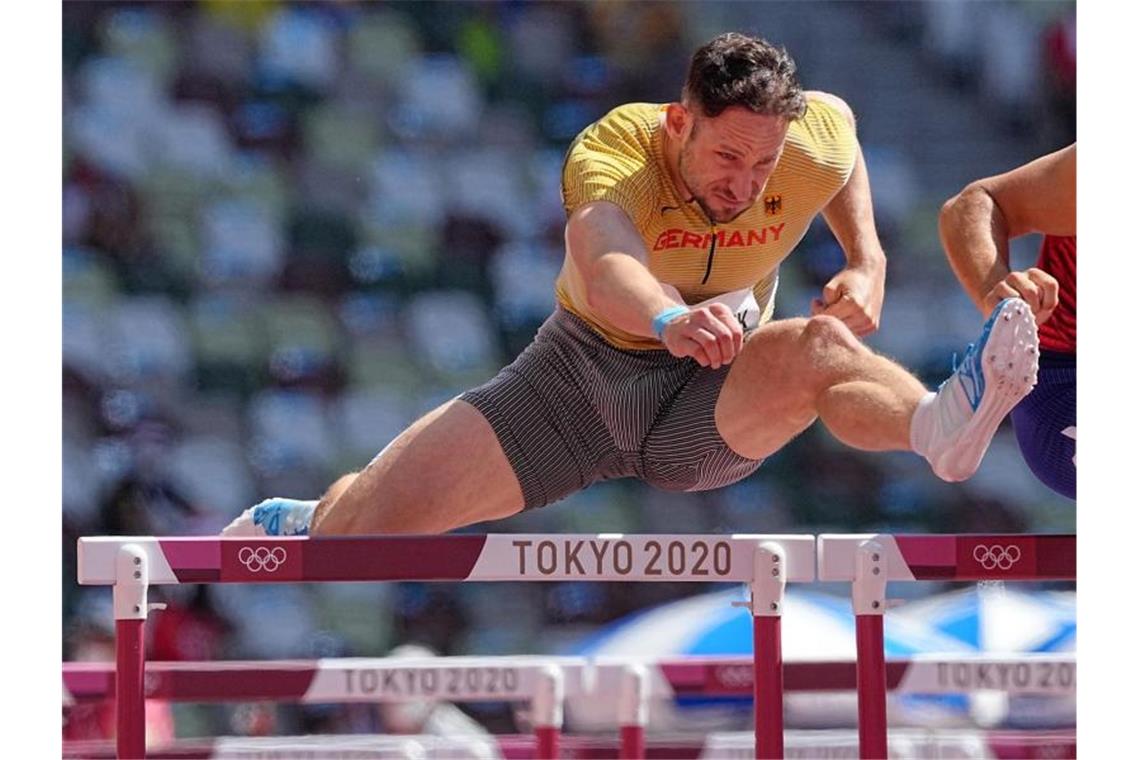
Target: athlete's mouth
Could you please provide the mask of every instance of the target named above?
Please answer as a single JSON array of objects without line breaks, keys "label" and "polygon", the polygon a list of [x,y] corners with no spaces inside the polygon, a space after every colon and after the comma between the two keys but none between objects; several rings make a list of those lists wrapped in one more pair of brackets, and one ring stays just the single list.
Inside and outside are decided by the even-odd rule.
[{"label": "athlete's mouth", "polygon": [[714,197],[723,205],[733,210],[737,210],[741,209],[747,205],[747,201],[741,200],[723,193],[721,192],[715,192]]},{"label": "athlete's mouth", "polygon": [[726,188],[714,188],[712,193],[729,205],[742,205],[748,202],[749,198],[747,197],[737,197],[734,192]]}]

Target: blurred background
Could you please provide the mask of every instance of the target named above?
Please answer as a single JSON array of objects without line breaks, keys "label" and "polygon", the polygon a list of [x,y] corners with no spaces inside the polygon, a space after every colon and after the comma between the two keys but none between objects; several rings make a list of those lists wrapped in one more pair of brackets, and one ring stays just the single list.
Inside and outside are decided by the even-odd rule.
[{"label": "blurred background", "polygon": [[[273,494],[315,499],[338,474],[359,468],[418,415],[494,374],[523,348],[554,305],[552,288],[563,254],[559,174],[563,153],[575,133],[619,103],[676,100],[692,49],[723,30],[757,34],[789,48],[805,86],[845,97],[856,112],[889,270],[882,328],[867,342],[916,370],[930,386],[942,381],[982,320],[956,283],[939,247],[936,216],[942,202],[974,178],[1004,171],[1075,140],[1075,2],[782,3],[536,2],[202,2],[63,3],[63,658],[110,659],[110,591],[75,586],[75,538],[100,534],[214,534],[245,507]],[[702,494],[669,494],[630,480],[600,484],[549,507],[494,525],[493,531],[576,532],[1075,532],[1075,506],[1037,483],[1022,461],[1010,429],[1003,425],[978,475],[965,484],[943,484],[913,454],[862,454],[843,447],[817,425],[737,486]],[[162,588],[168,611],[152,615],[152,659],[203,659],[380,655],[411,641],[447,655],[561,651],[601,625],[636,610],[706,590],[689,584],[553,584]],[[782,268],[777,316],[798,316],[845,259],[821,220]],[[180,708],[178,733],[254,731],[258,712]],[[331,721],[373,721],[354,713],[280,709],[274,720],[300,730]],[[1031,264],[1040,240],[1027,237],[1014,245],[1014,264]]]}]

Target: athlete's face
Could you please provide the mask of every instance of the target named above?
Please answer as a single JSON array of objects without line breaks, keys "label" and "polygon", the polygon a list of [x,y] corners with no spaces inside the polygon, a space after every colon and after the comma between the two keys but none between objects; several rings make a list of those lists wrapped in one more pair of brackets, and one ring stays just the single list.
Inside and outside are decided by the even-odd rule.
[{"label": "athlete's face", "polygon": [[723,223],[731,221],[750,208],[758,199],[775,167],[781,153],[788,126],[787,120],[781,117],[756,114],[745,108],[733,106],[715,117],[708,117],[681,107],[687,124],[681,131],[682,143],[679,162],[679,174],[695,200],[714,223]]}]

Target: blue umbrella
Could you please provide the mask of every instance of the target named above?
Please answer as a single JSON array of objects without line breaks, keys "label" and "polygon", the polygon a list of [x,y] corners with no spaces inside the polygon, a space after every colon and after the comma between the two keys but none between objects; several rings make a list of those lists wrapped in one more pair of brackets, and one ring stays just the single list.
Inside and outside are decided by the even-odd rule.
[{"label": "blue umbrella", "polygon": [[[658,657],[681,655],[749,655],[753,652],[752,617],[747,608],[732,606],[732,602],[741,600],[740,591],[731,590],[699,595],[639,612],[610,624],[577,644],[570,653],[584,656],[615,655]],[[855,656],[854,618],[850,599],[812,591],[792,589],[787,592],[782,624],[782,645],[784,660],[818,660],[851,659]],[[918,653],[970,652],[973,648],[950,635],[934,630],[920,620],[901,617],[892,610],[885,615],[884,634],[885,651],[888,657],[908,656]]]},{"label": "blue umbrella", "polygon": [[[1076,647],[1076,593],[1071,591],[1028,591],[1002,585],[981,584],[967,589],[949,592],[909,604],[897,611],[899,616],[914,620],[921,620],[976,651],[992,655],[1029,653],[1072,652]],[[969,700],[970,711],[979,723],[990,726],[1006,723],[1012,726],[1027,727],[1068,726],[1075,720],[1074,700],[1065,697],[1017,696],[991,693],[972,695]]]},{"label": "blue umbrella", "polygon": [[909,604],[898,611],[899,616],[912,620],[920,620],[977,651],[993,654],[1000,653],[1060,652],[1074,651],[1076,640],[1076,592],[1042,591],[1028,591],[1002,586],[980,585],[967,589],[950,592]]},{"label": "blue umbrella", "polygon": [[[738,589],[702,594],[635,613],[606,626],[576,644],[567,654],[592,657],[618,657],[639,660],[681,656],[716,655],[750,655],[753,651],[752,615],[748,609],[731,604],[744,598]],[[782,618],[782,653],[785,661],[824,660],[854,660],[856,650],[854,617],[850,599],[796,588],[787,591]],[[655,727],[710,729],[750,720],[750,698],[718,699],[687,697],[654,704],[650,712]],[[885,615],[884,636],[887,657],[903,657],[919,653],[966,653],[971,647],[918,621],[899,618],[892,610]],[[571,700],[567,710],[572,721],[581,729],[602,729],[613,724],[614,705],[596,696],[588,700]]]}]

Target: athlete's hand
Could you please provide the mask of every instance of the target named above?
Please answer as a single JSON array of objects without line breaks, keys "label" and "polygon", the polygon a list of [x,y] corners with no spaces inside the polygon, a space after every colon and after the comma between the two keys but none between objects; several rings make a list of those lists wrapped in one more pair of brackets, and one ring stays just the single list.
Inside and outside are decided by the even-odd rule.
[{"label": "athlete's hand", "polygon": [[1021,298],[1030,306],[1034,313],[1036,324],[1040,325],[1047,321],[1058,304],[1058,282],[1053,276],[1037,268],[1030,268],[1024,271],[1016,271],[1009,274],[986,294],[983,301],[983,309],[987,315],[1004,299],[1014,297]]},{"label": "athlete's hand", "polygon": [[662,333],[662,342],[672,355],[679,357],[691,357],[703,367],[719,368],[732,362],[743,347],[743,329],[730,308],[720,303],[714,303],[707,306],[697,307],[667,323]]},{"label": "athlete's hand", "polygon": [[824,286],[821,298],[813,299],[811,306],[812,316],[823,314],[833,316],[843,321],[854,334],[861,337],[869,334],[878,329],[884,297],[884,277],[880,270],[845,268],[838,273]]}]

